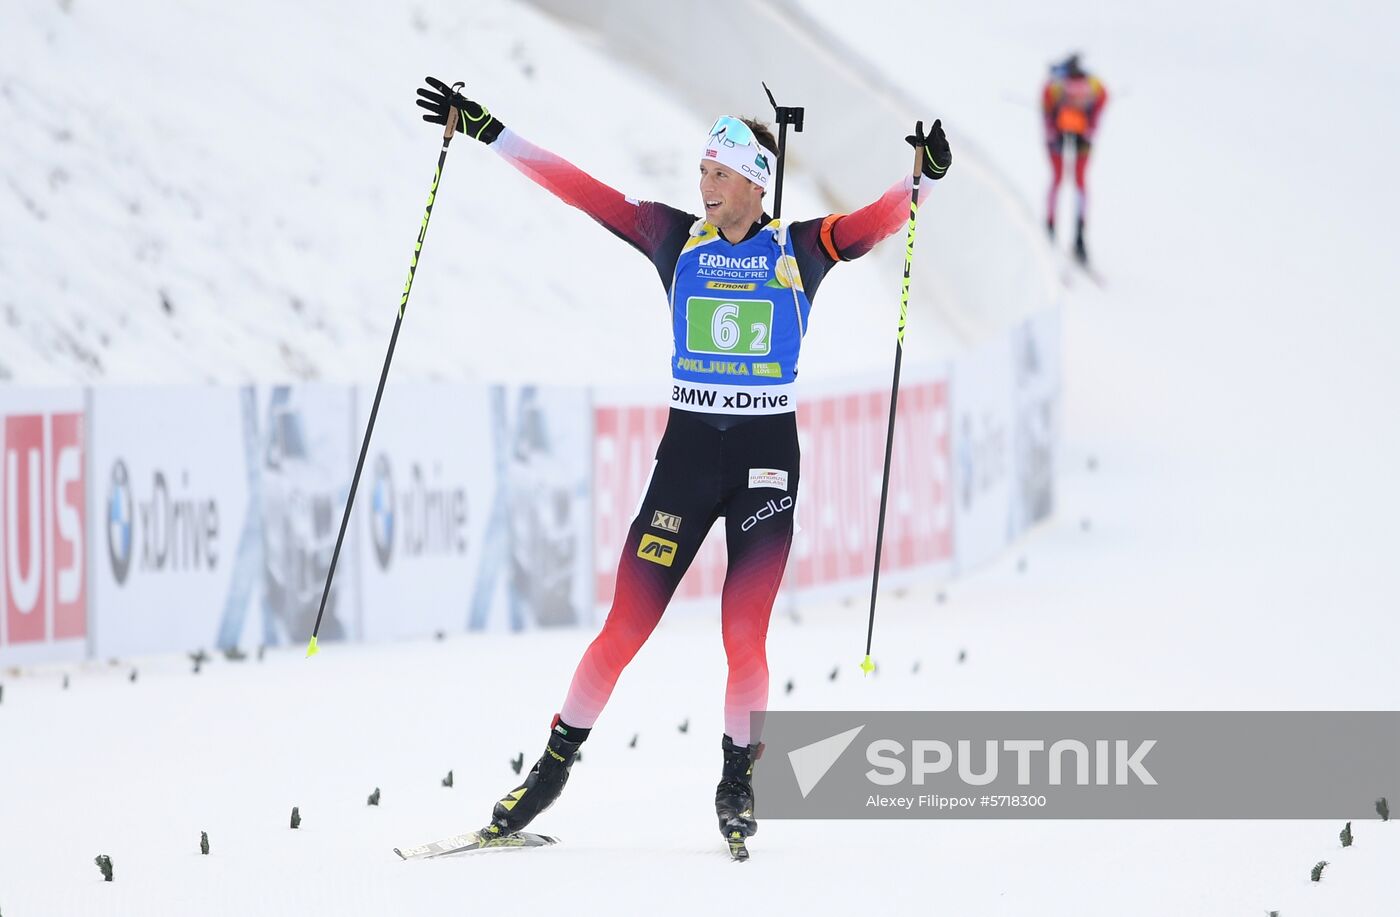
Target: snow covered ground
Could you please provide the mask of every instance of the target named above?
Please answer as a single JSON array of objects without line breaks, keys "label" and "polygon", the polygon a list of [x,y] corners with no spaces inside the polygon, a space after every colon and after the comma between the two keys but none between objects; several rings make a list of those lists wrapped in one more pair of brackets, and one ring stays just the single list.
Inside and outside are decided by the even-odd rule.
[{"label": "snow covered ground", "polygon": [[[1077,47],[1114,91],[1091,172],[1093,251],[1108,281],[1102,292],[1077,283],[1066,314],[1067,441],[1058,517],[1010,556],[962,582],[883,599],[875,638],[880,675],[859,679],[863,607],[800,608],[801,620],[775,619],[769,649],[778,708],[1099,709],[1398,709],[1393,519],[1400,518],[1394,367],[1397,193],[1386,163],[1400,136],[1390,92],[1398,69],[1384,44],[1397,12],[1370,3],[1336,6],[999,2],[944,6],[923,14],[919,54],[891,54],[889,42],[910,8],[896,0],[867,0],[860,12],[814,0],[805,4],[947,113],[951,137],[974,136],[1038,208],[1045,174],[1031,104],[1047,61]],[[410,914],[482,908],[591,914],[725,911],[1092,915],[1387,915],[1397,910],[1390,881],[1400,844],[1395,824],[1356,822],[1356,847],[1340,850],[1334,822],[764,822],[749,865],[730,864],[712,824],[724,658],[713,619],[666,620],[625,676],[562,801],[538,825],[567,841],[557,849],[403,864],[388,849],[477,825],[512,778],[510,757],[534,758],[589,633],[454,637],[443,642],[336,648],[307,663],[292,652],[234,665],[217,659],[194,677],[184,659],[143,660],[134,685],[124,665],[7,675],[0,710],[0,915]],[[337,341],[281,317],[287,340],[323,356],[378,365],[379,291],[401,281],[402,266],[346,226],[326,225],[353,254],[334,288],[364,307],[366,335]],[[340,178],[384,205],[387,236],[416,221],[423,175],[404,174],[395,161],[344,164]],[[470,274],[466,260],[441,258],[442,291],[418,290],[414,308],[448,316],[446,293]],[[503,34],[527,25],[566,48],[569,38],[526,12],[494,5],[482,19]],[[527,136],[551,129],[524,78],[496,107],[521,111]],[[552,261],[529,279],[545,288],[587,265],[582,254],[550,250]],[[248,373],[265,370],[264,326],[253,320],[239,333],[246,334]],[[418,365],[456,377],[447,346],[428,339]],[[151,359],[175,359],[180,350],[150,317]],[[687,119],[638,127],[645,138],[686,137]],[[335,20],[297,6],[283,34]],[[398,36],[385,13],[380,33],[335,33],[367,55],[370,35]],[[289,265],[261,265],[249,241],[244,261],[269,277],[298,277]],[[0,267],[15,259],[12,210],[4,211]],[[140,30],[114,11],[76,5],[112,29]],[[111,854],[118,881],[101,884],[91,857]],[[48,357],[8,367],[18,377],[51,373]],[[643,303],[655,284],[638,258],[633,275]],[[34,99],[42,83],[34,76],[1,99]],[[449,220],[434,224],[430,245],[442,256]],[[323,245],[320,220],[306,220],[308,246]],[[21,14],[59,19],[54,7],[26,4]],[[233,117],[209,129],[238,144]],[[290,92],[310,117],[321,97]],[[283,67],[281,49],[246,65]],[[1331,861],[1321,884],[1307,881],[1311,865]],[[293,804],[306,820],[297,833],[285,827]],[[199,831],[209,831],[213,855],[199,857]],[[396,92],[366,103],[386,108],[403,104]],[[407,50],[410,83],[426,68]],[[608,239],[609,272],[626,271]],[[404,121],[404,150],[422,145]],[[578,218],[579,246],[595,228]],[[363,805],[377,785],[381,807]]]},{"label": "snow covered ground", "polygon": [[[0,842],[0,913],[7,915],[425,914],[452,911],[706,914],[737,906],[754,913],[831,914],[860,909],[891,913],[1135,915],[1219,914],[1378,915],[1395,912],[1385,887],[1400,846],[1400,826],[1357,821],[1355,847],[1340,851],[1332,822],[764,822],[747,865],[730,863],[713,824],[712,797],[718,766],[724,655],[714,621],[680,617],[665,621],[623,679],[561,801],[537,823],[565,840],[558,848],[403,864],[390,850],[478,825],[515,778],[509,759],[535,756],[588,633],[492,635],[373,647],[336,647],[307,662],[295,651],[271,652],[263,663],[212,661],[196,676],[185,659],[138,660],[139,679],[128,681],[129,664],[73,672],[66,691],[57,669],[8,680],[0,717],[7,753],[0,758],[0,784],[7,788]],[[1009,565],[937,602],[931,590],[883,603],[877,638],[878,675],[861,679],[862,608],[803,609],[802,620],[776,619],[770,635],[775,708],[1044,708],[1170,704],[1187,681],[1203,707],[1228,696],[1234,675],[1183,664],[1171,682],[1129,678],[1130,654],[1105,652],[1098,670],[1087,671],[1095,652],[1065,637],[1069,574],[1088,566],[1077,530],[1067,525],[1038,543],[1024,575]],[[1348,692],[1301,673],[1293,693],[1268,698],[1279,705],[1345,703]],[[103,884],[91,859],[100,852],[114,858],[116,882]],[[1333,862],[1320,886],[1308,882],[1308,869],[1321,858]],[[200,831],[210,834],[211,856],[198,854]],[[287,826],[294,804],[304,820],[297,832]],[[376,786],[382,793],[378,809],[364,804]]]}]

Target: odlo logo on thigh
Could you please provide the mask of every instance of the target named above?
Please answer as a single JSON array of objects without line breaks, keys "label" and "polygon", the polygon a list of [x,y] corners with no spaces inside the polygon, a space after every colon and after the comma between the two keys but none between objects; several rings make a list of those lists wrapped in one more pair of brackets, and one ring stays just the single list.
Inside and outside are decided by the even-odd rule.
[{"label": "odlo logo on thigh", "polygon": [[771,518],[779,513],[789,509],[795,504],[792,496],[785,496],[779,501],[769,500],[752,515],[746,518],[741,525],[741,531],[747,532],[761,521]]},{"label": "odlo logo on thigh", "polygon": [[649,534],[644,534],[637,553],[639,557],[660,565],[668,567],[672,566],[678,546],[675,542]]}]

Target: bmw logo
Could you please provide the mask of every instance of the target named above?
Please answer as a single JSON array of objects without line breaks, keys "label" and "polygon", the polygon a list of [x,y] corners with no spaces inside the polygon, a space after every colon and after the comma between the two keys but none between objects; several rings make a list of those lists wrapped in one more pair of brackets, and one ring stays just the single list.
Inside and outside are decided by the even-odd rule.
[{"label": "bmw logo", "polygon": [[376,460],[372,484],[370,524],[375,555],[381,569],[387,569],[391,562],[394,542],[395,500],[390,462],[386,455],[380,454]]},{"label": "bmw logo", "polygon": [[119,585],[124,584],[129,574],[133,552],[133,503],[128,471],[123,461],[117,459],[112,469],[107,502],[107,529],[109,554],[113,575]]}]

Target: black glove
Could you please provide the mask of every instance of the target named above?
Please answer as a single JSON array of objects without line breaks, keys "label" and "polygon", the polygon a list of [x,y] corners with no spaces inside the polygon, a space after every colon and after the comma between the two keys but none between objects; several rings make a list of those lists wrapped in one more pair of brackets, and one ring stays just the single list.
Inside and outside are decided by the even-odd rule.
[{"label": "black glove", "polygon": [[941,125],[941,119],[935,121],[929,134],[925,136],[922,132],[922,121],[916,128],[916,133],[906,137],[906,142],[915,147],[924,146],[925,152],[922,162],[922,174],[930,180],[939,180],[947,173],[952,161],[951,150]]},{"label": "black glove", "polygon": [[487,144],[492,143],[504,128],[503,124],[492,116],[485,107],[468,99],[440,80],[430,76],[425,79],[430,88],[419,88],[417,105],[430,113],[422,116],[424,121],[441,125],[446,125],[449,106],[456,107],[459,113],[457,130]]}]

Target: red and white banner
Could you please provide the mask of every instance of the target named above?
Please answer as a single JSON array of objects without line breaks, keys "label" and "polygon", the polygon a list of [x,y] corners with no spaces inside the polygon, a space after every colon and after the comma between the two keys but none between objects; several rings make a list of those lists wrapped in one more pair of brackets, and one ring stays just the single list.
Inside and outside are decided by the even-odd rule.
[{"label": "red and white banner", "polygon": [[[594,502],[594,601],[604,609],[611,604],[617,566],[628,530],[649,483],[657,447],[665,430],[669,409],[664,404],[642,406],[599,403],[594,406],[593,498]],[[719,595],[724,580],[727,554],[722,536],[706,540],[674,595],[677,600],[704,598]]]},{"label": "red and white banner", "polygon": [[[805,397],[799,402],[798,423],[802,457],[796,536],[785,582],[787,589],[863,587],[872,571],[889,406],[888,390]],[[881,573],[931,568],[951,562],[953,552],[950,461],[950,417],[947,379],[942,377],[904,384],[900,392]],[[668,408],[609,403],[601,396],[594,409],[595,602],[604,607],[610,605],[620,549],[651,474],[656,448],[665,429]],[[676,592],[676,599],[714,598],[722,591],[726,560],[724,538],[711,534]]]},{"label": "red and white banner", "polygon": [[[798,424],[802,455],[802,477],[797,518],[800,525],[788,570],[788,586],[805,589],[867,583],[872,573],[889,411],[889,392],[880,390],[808,399],[799,402]],[[933,568],[951,561],[953,551],[950,468],[950,418],[947,380],[941,378],[902,384],[898,404],[881,567],[882,574]]]},{"label": "red and white banner", "polygon": [[88,629],[88,589],[84,534],[87,525],[85,418],[80,390],[11,390],[0,393],[0,611],[0,661],[27,662],[79,658],[85,654]]}]

